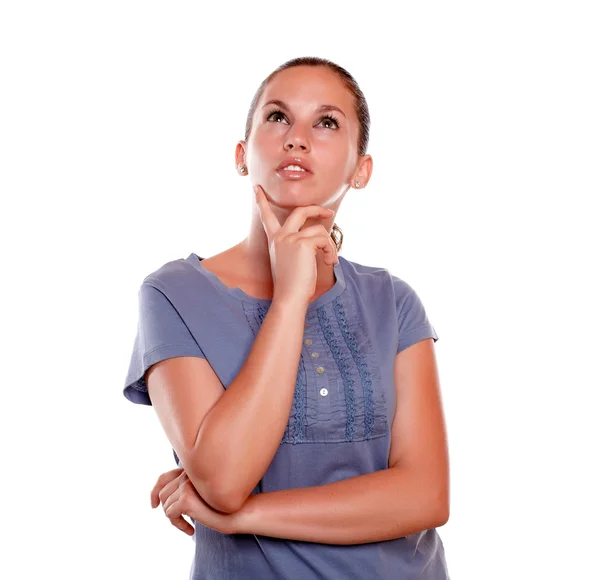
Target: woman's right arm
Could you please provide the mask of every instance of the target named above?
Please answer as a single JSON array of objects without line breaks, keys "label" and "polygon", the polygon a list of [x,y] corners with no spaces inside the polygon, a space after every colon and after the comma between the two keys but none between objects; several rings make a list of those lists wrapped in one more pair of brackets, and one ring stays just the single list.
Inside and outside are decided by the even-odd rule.
[{"label": "woman's right arm", "polygon": [[148,370],[146,379],[149,395],[161,423],[187,475],[202,498],[214,508],[220,511],[231,513],[240,509],[267,469],[277,451],[286,428],[293,400],[304,331],[304,322],[308,304],[305,300],[292,298],[280,299],[274,297],[242,368],[226,390],[221,383],[207,360],[195,357],[180,357],[168,359],[155,364]]},{"label": "woman's right arm", "polygon": [[[148,392],[166,433],[192,483],[203,499],[216,509],[231,513],[239,510],[265,473],[277,451],[287,425],[293,399],[301,351],[305,317],[311,297],[315,293],[317,273],[316,256],[318,250],[324,251],[325,263],[332,265],[338,261],[336,246],[321,220],[331,219],[333,211],[317,205],[295,207],[282,225],[273,212],[263,189],[258,184],[255,188],[256,202],[267,237],[274,286],[273,299],[242,368],[225,391],[208,363],[198,357],[167,359],[150,368],[147,380]],[[307,219],[317,223],[306,227]]]}]

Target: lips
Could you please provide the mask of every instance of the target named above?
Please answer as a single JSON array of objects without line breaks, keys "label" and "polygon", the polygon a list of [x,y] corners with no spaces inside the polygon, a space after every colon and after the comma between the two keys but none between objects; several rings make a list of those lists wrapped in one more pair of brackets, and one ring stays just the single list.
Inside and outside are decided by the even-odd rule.
[{"label": "lips", "polygon": [[288,157],[283,160],[276,169],[277,172],[282,171],[285,167],[290,166],[298,166],[305,171],[309,173],[312,173],[311,167],[306,160],[299,158]]}]

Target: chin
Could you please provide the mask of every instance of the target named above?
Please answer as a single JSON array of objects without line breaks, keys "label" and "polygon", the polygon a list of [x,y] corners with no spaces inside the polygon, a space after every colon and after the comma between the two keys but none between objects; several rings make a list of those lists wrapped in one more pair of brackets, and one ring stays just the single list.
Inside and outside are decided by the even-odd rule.
[{"label": "chin", "polygon": [[272,204],[283,209],[292,209],[296,207],[311,205],[318,202],[308,200],[309,197],[303,187],[294,187],[295,184],[289,184],[285,183],[272,191],[276,192],[269,198]]}]

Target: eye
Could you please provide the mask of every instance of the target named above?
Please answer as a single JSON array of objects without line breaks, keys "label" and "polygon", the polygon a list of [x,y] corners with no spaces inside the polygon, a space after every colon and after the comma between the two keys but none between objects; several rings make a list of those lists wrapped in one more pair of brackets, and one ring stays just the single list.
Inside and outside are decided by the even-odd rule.
[{"label": "eye", "polygon": [[[321,123],[328,123],[327,129],[339,129],[339,123],[337,118],[331,115],[326,115],[321,118]],[[266,117],[266,120],[269,121],[273,118],[274,119],[279,118],[284,119],[286,118],[282,111],[278,109],[276,109],[269,112]]]},{"label": "eye", "polygon": [[328,123],[337,129],[339,126],[338,120],[334,117],[330,115],[327,115],[323,117],[321,122],[325,122]]},{"label": "eye", "polygon": [[267,115],[266,120],[268,121],[273,117],[278,117],[285,118],[285,115],[279,110],[274,110]]}]

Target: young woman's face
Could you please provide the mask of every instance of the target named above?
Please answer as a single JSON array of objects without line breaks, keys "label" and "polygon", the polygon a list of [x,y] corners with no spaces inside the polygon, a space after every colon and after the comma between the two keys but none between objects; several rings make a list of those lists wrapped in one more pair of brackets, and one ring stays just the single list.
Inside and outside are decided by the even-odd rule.
[{"label": "young woman's face", "polygon": [[[252,130],[247,144],[245,161],[253,184],[261,185],[271,202],[283,208],[291,208],[314,204],[332,206],[346,192],[360,156],[357,147],[359,125],[354,108],[354,98],[335,73],[325,68],[300,66],[285,70],[277,74],[266,87],[257,105],[253,120]],[[278,170],[278,166],[288,157],[300,158],[311,171],[301,179],[295,179],[284,171]],[[339,107],[341,111],[333,109],[319,109],[324,105]],[[279,101],[285,105],[269,103],[273,100]]]}]

